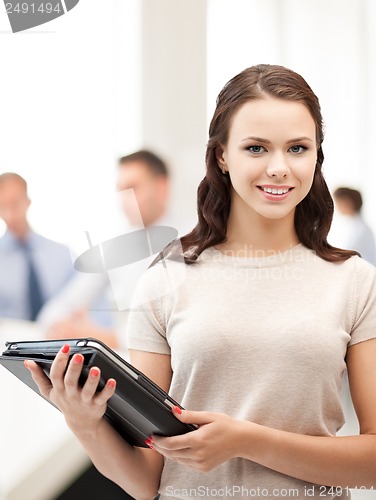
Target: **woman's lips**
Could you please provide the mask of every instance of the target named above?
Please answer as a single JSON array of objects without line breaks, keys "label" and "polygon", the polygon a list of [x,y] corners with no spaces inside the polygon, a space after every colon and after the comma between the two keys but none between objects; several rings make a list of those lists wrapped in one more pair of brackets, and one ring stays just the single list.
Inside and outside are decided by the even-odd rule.
[{"label": "woman's lips", "polygon": [[286,199],[289,195],[293,189],[293,187],[287,186],[268,186],[262,185],[264,186],[257,186],[260,191],[264,197],[268,200],[273,201],[282,201]]}]

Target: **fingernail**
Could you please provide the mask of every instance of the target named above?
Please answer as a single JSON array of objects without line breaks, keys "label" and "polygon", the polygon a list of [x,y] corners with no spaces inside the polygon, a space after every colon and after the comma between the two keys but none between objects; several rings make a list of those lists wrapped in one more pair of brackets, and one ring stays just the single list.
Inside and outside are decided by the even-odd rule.
[{"label": "fingernail", "polygon": [[24,364],[25,368],[29,369],[28,362],[28,360],[24,360]]},{"label": "fingernail", "polygon": [[69,352],[70,348],[71,347],[67,344],[65,344],[61,349],[62,353],[67,354]]},{"label": "fingernail", "polygon": [[176,413],[181,414],[182,414],[182,410],[177,406],[174,406],[173,409]]},{"label": "fingernail", "polygon": [[153,442],[153,437],[151,436],[149,436],[148,440],[151,442]]},{"label": "fingernail", "polygon": [[116,381],[113,379],[109,379],[107,383],[110,388],[114,388],[116,384]]},{"label": "fingernail", "polygon": [[97,368],[92,368],[90,372],[91,376],[95,378],[96,377],[99,375],[99,369]]},{"label": "fingernail", "polygon": [[146,439],[145,442],[146,445],[150,447],[151,443],[152,442],[148,439]]},{"label": "fingernail", "polygon": [[83,357],[81,354],[75,354],[73,357],[73,362],[76,364],[80,364],[82,363],[84,358]]}]

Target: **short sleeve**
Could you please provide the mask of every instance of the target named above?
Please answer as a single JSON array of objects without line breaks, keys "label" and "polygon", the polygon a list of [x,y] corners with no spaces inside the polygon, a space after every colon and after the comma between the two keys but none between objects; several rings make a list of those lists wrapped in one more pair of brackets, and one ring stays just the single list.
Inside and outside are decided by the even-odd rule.
[{"label": "short sleeve", "polygon": [[127,348],[137,350],[157,353],[162,354],[170,354],[170,349],[166,337],[166,319],[164,299],[166,292],[164,284],[165,280],[163,266],[157,264],[146,271],[139,281],[134,294],[126,328]]},{"label": "short sleeve", "polygon": [[348,345],[350,346],[371,339],[376,338],[376,268],[371,264],[360,258],[355,258],[354,271],[354,288],[353,292],[354,302],[354,320],[351,332],[351,339]]}]

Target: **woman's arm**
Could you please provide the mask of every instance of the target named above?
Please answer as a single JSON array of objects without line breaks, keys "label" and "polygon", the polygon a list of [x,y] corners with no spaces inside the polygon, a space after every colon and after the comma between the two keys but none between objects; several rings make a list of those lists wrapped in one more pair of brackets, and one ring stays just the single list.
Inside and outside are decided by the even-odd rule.
[{"label": "woman's arm", "polygon": [[[74,433],[90,457],[97,469],[105,476],[117,484],[135,498],[149,500],[157,494],[163,463],[163,457],[151,450],[134,447],[125,442],[103,417],[105,412],[108,399],[112,396],[115,390],[115,383],[113,379],[108,380],[103,390],[99,393],[95,394],[100,377],[99,370],[95,367],[91,368],[87,381],[82,388],[77,384],[82,368],[83,356],[76,353],[68,364],[69,350],[65,353],[63,348],[57,355],[52,365],[49,379],[38,365],[32,361],[27,361],[27,366],[39,388],[42,395],[48,399],[60,409],[65,417],[67,424]],[[171,377],[170,356],[148,353],[134,352],[132,360],[140,371],[146,371],[149,377],[164,389],[168,391]]]},{"label": "woman's arm", "polygon": [[199,424],[201,428],[191,433],[171,438],[154,437],[154,448],[167,456],[199,470],[207,471],[225,461],[235,457],[245,458],[284,474],[309,482],[329,486],[376,488],[376,339],[353,345],[348,349],[347,360],[349,379],[354,405],[360,424],[360,436],[322,437],[297,434],[270,428],[250,422],[234,420],[226,415],[216,413],[183,411],[181,416],[175,413],[182,422]]}]

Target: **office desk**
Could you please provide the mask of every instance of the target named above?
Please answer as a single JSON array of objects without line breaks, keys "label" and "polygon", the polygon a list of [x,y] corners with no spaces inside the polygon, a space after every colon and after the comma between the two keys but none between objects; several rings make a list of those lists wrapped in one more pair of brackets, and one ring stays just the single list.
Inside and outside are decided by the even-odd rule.
[{"label": "office desk", "polygon": [[[66,425],[62,414],[0,365],[0,395],[1,399],[0,424],[0,500],[50,500],[85,469],[90,461],[76,439]],[[5,340],[28,340],[41,338],[42,332],[34,323],[0,320],[0,351],[4,351]]]}]

